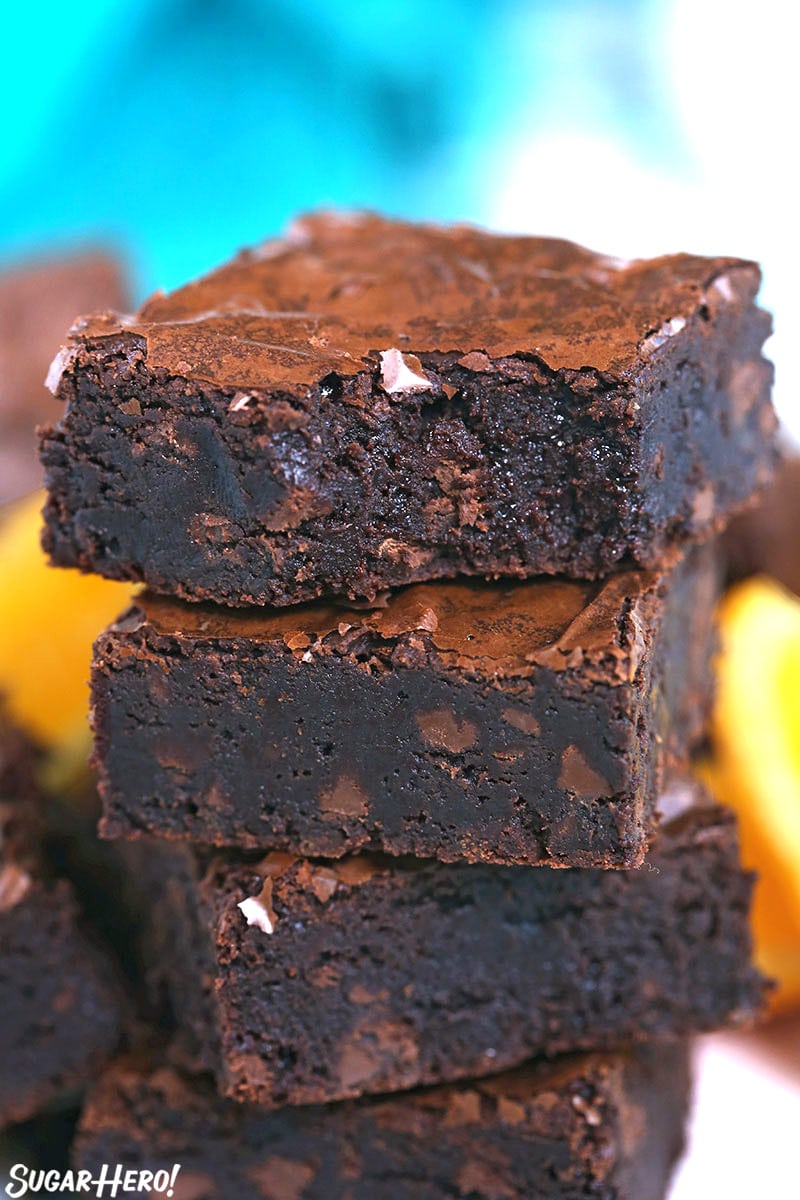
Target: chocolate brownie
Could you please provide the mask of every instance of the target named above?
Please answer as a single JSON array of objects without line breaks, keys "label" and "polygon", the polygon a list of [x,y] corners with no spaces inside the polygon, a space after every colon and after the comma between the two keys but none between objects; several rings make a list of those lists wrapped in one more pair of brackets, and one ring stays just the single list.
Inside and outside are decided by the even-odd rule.
[{"label": "chocolate brownie", "polygon": [[132,318],[89,317],[75,330],[54,364],[50,380],[67,409],[59,425],[44,432],[42,450],[49,490],[45,543],[55,563],[148,583],[155,591],[231,605],[289,604],[334,593],[371,599],[388,586],[462,574],[528,576],[544,572],[595,578],[628,559],[652,568],[672,542],[705,537],[727,520],[769,476],[774,455],[771,367],[760,353],[771,322],[755,305],[759,268],[743,260],[682,255],[623,264],[560,240],[495,236],[475,229],[415,226],[368,216],[316,215],[297,223],[285,241],[270,242],[172,295],[156,295]]},{"label": "chocolate brownie", "polygon": [[79,1126],[74,1155],[75,1167],[97,1173],[106,1162],[134,1169],[170,1172],[179,1164],[174,1181],[174,1200],[236,1200],[253,1196],[268,1200],[487,1200],[657,1200],[664,1195],[671,1169],[681,1150],[690,1087],[686,1046],[680,1045],[570,1058],[555,1064],[530,1064],[516,1071],[486,1079],[367,1101],[268,1113],[256,1107],[234,1105],[219,1098],[208,1083],[165,1066],[149,1070],[124,1061],[108,1070],[91,1092]]},{"label": "chocolate brownie", "polygon": [[44,849],[44,812],[27,763],[20,759],[25,744],[0,722],[0,1015],[0,1127],[27,1119],[73,1086],[86,1082],[112,1055],[119,1045],[125,1009],[124,995],[115,963],[84,927],[74,892],[67,880],[53,876]]},{"label": "chocolate brownie", "polygon": [[24,263],[0,273],[0,503],[42,485],[42,471],[37,455],[35,426],[52,415],[52,398],[43,384],[53,355],[75,315],[90,308],[118,308],[128,301],[119,266],[110,256],[96,252],[83,252],[60,258]]},{"label": "chocolate brownie", "polygon": [[230,846],[283,849],[302,854],[335,856],[363,847],[456,861],[626,867],[642,861],[655,821],[655,804],[664,758],[683,760],[701,733],[712,695],[713,606],[718,582],[714,551],[706,545],[664,572],[626,571],[599,583],[542,578],[522,583],[442,582],[397,591],[380,610],[349,610],[319,605],[288,610],[225,610],[146,595],[96,645],[93,672],[94,723],[106,837],[150,834]]},{"label": "chocolate brownie", "polygon": [[150,910],[149,950],[151,987],[165,986],[192,1060],[215,1072],[223,1094],[267,1106],[320,1103],[367,1093],[393,1091],[506,1069],[532,1056],[682,1036],[753,1018],[760,1008],[765,983],[751,964],[748,919],[752,879],[740,868],[733,816],[703,807],[670,821],[648,866],[636,871],[570,870],[445,864],[365,854],[338,860],[299,860],[277,851],[257,862],[217,857],[203,863],[189,847],[161,842],[133,842],[127,847]]},{"label": "chocolate brownie", "polygon": [[798,542],[798,526],[800,522],[800,457],[795,449],[788,452],[777,473],[772,485],[768,487],[756,505],[735,519],[724,533],[723,546],[729,572],[732,579],[738,579],[758,573],[769,574],[800,597],[800,546]]}]

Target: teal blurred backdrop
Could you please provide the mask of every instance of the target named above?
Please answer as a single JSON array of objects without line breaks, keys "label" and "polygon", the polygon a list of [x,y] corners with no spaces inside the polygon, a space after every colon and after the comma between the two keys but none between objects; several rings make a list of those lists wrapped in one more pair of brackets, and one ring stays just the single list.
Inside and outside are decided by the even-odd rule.
[{"label": "teal blurred backdrop", "polygon": [[[351,0],[91,0],[70,4],[4,5],[0,163],[0,264],[87,242],[106,244],[125,255],[137,297],[156,287],[169,288],[221,261],[234,250],[278,231],[300,210],[318,206],[370,207],[409,217],[471,220],[498,228],[566,236],[620,256],[683,250],[757,257],[766,265],[764,301],[779,312],[778,330],[789,328],[798,312],[794,114],[799,109],[793,7],[780,0],[727,0]],[[788,421],[800,427],[796,397],[782,386],[780,331],[772,346],[778,365],[778,401]]]},{"label": "teal blurred backdrop", "polygon": [[[603,118],[652,150],[670,132],[662,82],[648,65],[648,39],[659,5],[633,0],[571,5],[565,22],[562,6],[506,0],[366,0],[349,4],[325,0],[85,0],[79,5],[10,6],[4,17],[6,52],[2,80],[5,135],[0,153],[0,227],[4,257],[89,237],[123,244],[143,286],[172,286],[236,249],[282,227],[296,210],[321,205],[367,206],[414,217],[487,219],[501,170],[495,152],[523,117],[532,133],[552,120],[552,104],[578,111],[592,93]],[[589,35],[594,43],[588,78],[577,63]],[[559,186],[544,170],[542,186]],[[564,40],[578,36],[570,57]]]}]

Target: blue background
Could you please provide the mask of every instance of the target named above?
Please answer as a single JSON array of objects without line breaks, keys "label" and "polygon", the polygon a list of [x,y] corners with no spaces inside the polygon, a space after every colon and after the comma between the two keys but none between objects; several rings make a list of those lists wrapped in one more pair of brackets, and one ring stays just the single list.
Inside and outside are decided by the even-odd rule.
[{"label": "blue background", "polygon": [[498,229],[568,237],[611,255],[646,256],[680,250],[756,258],[764,265],[763,302],[778,315],[770,349],[777,366],[776,403],[787,425],[800,437],[800,404],[783,365],[795,351],[789,334],[800,320],[795,117],[800,108],[794,8],[777,0],[626,0],[137,0],[87,0],[73,5],[5,5],[0,80],[4,132],[0,144],[0,264],[93,242],[123,254],[137,301],[156,287],[169,289],[221,262],[238,248],[279,232],[300,211],[320,206],[369,207],[411,218],[472,221]]},{"label": "blue background", "polygon": [[374,207],[394,214],[437,219],[492,220],[492,189],[503,166],[495,158],[507,130],[521,124],[533,134],[558,116],[609,124],[645,157],[675,154],[673,131],[652,41],[660,5],[647,0],[563,5],[500,0],[420,0],[344,2],[317,0],[141,0],[136,4],[86,0],[79,5],[16,5],[4,14],[4,61],[0,78],[5,129],[0,155],[0,255],[6,259],[83,240],[103,240],[124,248],[139,291],[175,285],[221,260],[238,247],[279,230],[295,212],[320,205]]}]

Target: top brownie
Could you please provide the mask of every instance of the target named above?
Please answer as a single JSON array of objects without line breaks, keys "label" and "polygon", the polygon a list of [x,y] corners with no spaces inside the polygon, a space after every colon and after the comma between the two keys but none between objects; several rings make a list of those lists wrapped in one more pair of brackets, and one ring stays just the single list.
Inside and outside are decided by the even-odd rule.
[{"label": "top brownie", "polygon": [[145,580],[156,591],[231,605],[286,604],[336,593],[370,600],[388,586],[460,574],[528,576],[543,572],[593,578],[626,561],[654,567],[671,543],[707,537],[769,478],[774,455],[770,365],[760,352],[771,322],[754,303],[760,275],[753,262],[682,255],[624,263],[559,240],[491,235],[471,228],[416,226],[369,216],[319,215],[300,220],[284,239],[247,252],[214,273],[169,295],[155,294],[134,317],[94,316],[77,323],[51,369],[51,383],[67,407],[60,424],[43,432],[42,453],[48,486],[45,542],[53,561],[123,579]]}]

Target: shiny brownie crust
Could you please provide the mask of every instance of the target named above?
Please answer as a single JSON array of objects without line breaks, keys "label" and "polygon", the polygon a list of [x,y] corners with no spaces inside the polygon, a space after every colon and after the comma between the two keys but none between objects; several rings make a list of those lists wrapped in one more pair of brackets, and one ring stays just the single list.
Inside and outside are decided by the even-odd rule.
[{"label": "shiny brownie crust", "polygon": [[133,318],[93,317],[78,325],[56,363],[51,379],[67,409],[61,421],[43,432],[42,453],[48,488],[45,543],[54,563],[147,583],[154,591],[234,606],[291,604],[332,594],[371,599],[389,586],[466,574],[526,577],[547,572],[592,579],[630,561],[653,567],[673,543],[709,536],[769,478],[774,455],[770,364],[760,355],[770,320],[754,303],[760,276],[753,263],[682,255],[623,265],[560,240],[496,237],[478,231],[319,216],[299,224],[293,237],[243,255],[215,273],[168,296],[155,296]]}]

